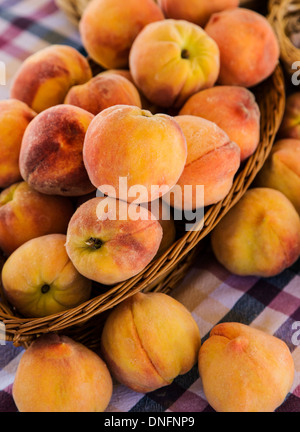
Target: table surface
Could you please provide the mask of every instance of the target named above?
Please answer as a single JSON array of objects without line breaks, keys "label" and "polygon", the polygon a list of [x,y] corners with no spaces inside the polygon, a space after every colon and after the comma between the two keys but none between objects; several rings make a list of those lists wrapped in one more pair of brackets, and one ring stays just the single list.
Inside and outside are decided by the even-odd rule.
[{"label": "table surface", "polygon": [[[293,385],[283,404],[275,411],[280,412],[300,412],[300,350],[297,331],[300,327],[300,260],[291,267],[278,276],[266,279],[251,277],[241,277],[231,274],[216,261],[211,253],[200,255],[184,279],[172,293],[174,297],[184,304],[191,312],[199,327],[202,341],[206,339],[213,326],[220,322],[240,322],[274,335],[286,342],[292,353],[295,365],[295,377]],[[23,60],[33,53],[51,44],[68,44],[84,52],[77,29],[56,6],[53,0],[0,0],[0,61],[6,65],[6,85],[0,85],[0,99],[8,99],[11,80]],[[190,372],[175,379],[171,385],[146,395],[134,392],[115,382],[113,395],[106,412],[208,412],[213,410],[207,402],[203,390],[202,384],[196,365]],[[0,346],[0,412],[17,412],[12,396],[12,387],[17,367],[24,350],[9,342]]]}]

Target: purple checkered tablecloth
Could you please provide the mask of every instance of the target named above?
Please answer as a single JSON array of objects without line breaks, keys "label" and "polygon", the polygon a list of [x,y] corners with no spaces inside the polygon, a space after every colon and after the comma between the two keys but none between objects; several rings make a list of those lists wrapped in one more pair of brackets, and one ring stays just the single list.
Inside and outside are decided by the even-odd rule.
[{"label": "purple checkered tablecloth", "polygon": [[[292,353],[295,365],[295,377],[293,386],[285,401],[276,411],[281,412],[300,412],[300,346],[298,342],[297,331],[300,327],[300,261],[276,277],[265,279],[253,277],[239,277],[231,274],[216,262],[212,254],[207,253],[204,257],[200,254],[196,263],[172,294],[190,310],[198,324],[203,342],[208,336],[209,332],[216,323],[233,321],[243,323],[262,330],[278,337],[286,342]],[[31,54],[51,44],[66,44],[76,47],[80,52],[84,52],[77,29],[56,6],[53,0],[0,0],[0,61],[6,65],[6,85],[0,86],[0,100],[9,97],[10,81],[24,59]],[[196,365],[190,372],[175,379],[172,384],[149,394],[136,393],[115,382],[112,399],[107,409],[108,413],[144,412],[167,413],[183,413],[210,412],[214,411],[207,403]],[[17,412],[11,393],[17,367],[24,350],[13,346],[9,341],[4,345],[0,345],[0,412]]]}]

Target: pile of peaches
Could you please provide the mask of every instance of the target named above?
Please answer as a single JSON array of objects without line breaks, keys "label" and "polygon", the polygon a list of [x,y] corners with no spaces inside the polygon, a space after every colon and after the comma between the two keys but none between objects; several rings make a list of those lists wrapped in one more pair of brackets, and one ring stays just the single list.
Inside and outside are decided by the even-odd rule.
[{"label": "pile of peaches", "polygon": [[[265,17],[251,10],[240,7],[238,0],[156,0],[93,0],[86,6],[78,28],[88,58],[71,46],[53,45],[34,53],[22,63],[13,80],[9,99],[0,101],[0,247],[5,260],[1,276],[4,295],[18,314],[29,318],[44,317],[77,306],[90,298],[93,283],[108,287],[137,275],[152,261],[171,246],[177,236],[175,220],[163,217],[167,207],[195,211],[198,207],[197,186],[204,186],[203,208],[218,203],[228,194],[239,168],[256,150],[260,140],[260,112],[252,89],[270,76],[277,66],[280,52],[275,33]],[[281,404],[292,385],[294,373],[293,359],[287,347],[282,341],[246,326],[234,323],[217,326],[202,346],[197,324],[183,305],[165,294],[139,294],[122,303],[111,313],[99,338],[105,362],[89,349],[63,336],[51,335],[38,338],[22,357],[14,385],[14,398],[20,411],[104,411],[112,395],[112,374],[117,380],[135,391],[149,392],[171,383],[175,377],[190,370],[197,361],[208,401],[218,411],[272,411]],[[212,234],[212,247],[219,261],[236,274],[266,276],[278,274],[300,257],[300,217],[291,200],[277,188],[268,184],[268,174],[285,176],[284,167],[291,169],[295,157],[290,150],[280,151],[274,167],[271,162],[260,180],[226,216]],[[184,186],[192,186],[192,194],[186,194]],[[146,194],[133,193],[139,186]],[[93,64],[102,70],[94,74]]]}]

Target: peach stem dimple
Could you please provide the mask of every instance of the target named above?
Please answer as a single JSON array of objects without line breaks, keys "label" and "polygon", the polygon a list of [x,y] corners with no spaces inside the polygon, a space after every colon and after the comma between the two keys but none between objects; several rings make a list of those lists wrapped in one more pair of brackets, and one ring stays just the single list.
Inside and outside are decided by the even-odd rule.
[{"label": "peach stem dimple", "polygon": [[48,292],[50,290],[50,286],[48,284],[44,284],[41,288],[41,292],[44,294]]},{"label": "peach stem dimple", "polygon": [[92,238],[90,238],[85,242],[90,248],[94,250],[98,250],[102,245],[103,244],[101,240],[100,239],[91,237]]},{"label": "peach stem dimple", "polygon": [[189,51],[186,49],[182,49],[181,54],[181,58],[184,59],[189,59],[190,55],[189,56]]}]

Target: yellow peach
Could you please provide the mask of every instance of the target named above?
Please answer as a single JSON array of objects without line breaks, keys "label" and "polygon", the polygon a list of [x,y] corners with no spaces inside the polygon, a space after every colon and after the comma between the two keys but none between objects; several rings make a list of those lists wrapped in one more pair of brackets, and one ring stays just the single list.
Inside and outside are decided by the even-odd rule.
[{"label": "yellow peach", "polygon": [[270,155],[255,180],[255,185],[258,187],[266,187],[275,189],[281,191],[292,203],[300,215],[300,171],[299,167],[300,149],[300,140],[296,139],[283,139],[277,141],[273,146]]},{"label": "yellow peach", "polygon": [[19,168],[19,156],[23,135],[28,125],[36,115],[36,113],[24,103],[15,99],[0,100],[0,188],[5,188],[22,179]]},{"label": "yellow peach", "polygon": [[63,234],[50,234],[29,240],[13,252],[5,262],[2,271],[2,282],[4,294],[7,300],[25,317],[42,317],[64,311],[77,306],[90,298],[91,290],[91,281],[85,278],[75,269],[68,256],[65,248],[66,236]]},{"label": "yellow peach", "polygon": [[279,43],[276,35],[271,25],[265,16],[255,11],[245,8],[239,7],[218,12],[213,14],[204,28],[206,32],[218,45],[220,52],[220,73],[218,79],[218,83],[222,85],[235,85],[250,88],[260,83],[269,77],[274,71],[278,63],[280,54]]},{"label": "yellow peach", "polygon": [[207,22],[212,14],[224,10],[234,8],[239,6],[239,0],[189,0],[188,2],[184,2],[181,0],[158,0],[158,3],[163,10],[164,14],[167,18],[178,19],[183,19],[196,24],[202,27],[204,27]]},{"label": "yellow peach", "polygon": [[76,210],[68,225],[66,246],[67,252],[76,269],[85,277],[105,285],[111,285],[125,280],[136,275],[146,267],[157,254],[162,238],[162,228],[157,220],[153,220],[150,211],[134,204],[129,205],[125,202],[106,197],[96,197],[85,202]]},{"label": "yellow peach", "polygon": [[266,188],[254,188],[248,190],[240,200],[221,220],[212,232],[211,237],[212,247],[216,257],[228,270],[238,275],[247,276],[251,275],[256,276],[269,277],[277,275],[294,263],[300,257],[300,217],[291,202],[280,192],[274,189]]},{"label": "yellow peach", "polygon": [[210,405],[218,412],[272,412],[281,405],[291,388],[294,377],[294,361],[288,346],[281,340],[258,329],[243,324],[232,322],[227,322],[217,325],[213,328],[208,339],[202,345],[199,352],[199,359],[198,364],[205,395]]},{"label": "yellow peach", "polygon": [[65,103],[77,106],[88,111],[94,115],[96,115],[105,109],[112,106],[121,104],[126,105],[132,105],[141,107],[141,99],[138,91],[133,83],[120,74],[110,73],[107,71],[104,73],[100,73],[86,83],[81,85],[73,86],[68,93],[65,100]]},{"label": "yellow peach", "polygon": [[244,87],[236,86],[220,86],[200,91],[190,97],[179,112],[180,115],[195,115],[216,123],[222,129],[226,132],[231,141],[235,142],[240,147],[241,153],[241,161],[245,160],[255,152],[260,140],[260,110],[255,98],[254,94]]},{"label": "yellow peach", "polygon": [[70,88],[74,85],[83,83],[92,78],[92,74],[91,69],[87,60],[81,53],[71,46],[54,44],[38,51],[30,56],[24,61],[14,77],[11,87],[10,94],[11,97],[23,101],[37,113],[56,105],[63,103],[64,99]]},{"label": "yellow peach", "polygon": [[220,69],[220,56],[219,49],[216,43],[201,27],[184,20],[167,19],[149,24],[138,34],[131,47],[129,58],[129,65],[131,74],[136,85],[149,101],[158,106],[180,108],[189,97],[196,92],[213,86],[217,80]]},{"label": "yellow peach", "polygon": [[66,336],[51,333],[37,338],[23,354],[19,362],[13,385],[13,398],[17,407],[20,412],[104,412],[109,403],[112,395],[113,386],[111,377],[106,365],[98,355],[84,345],[73,340]]},{"label": "yellow peach", "polygon": [[25,182],[18,182],[3,190],[0,194],[0,249],[7,255],[9,255],[24,243],[34,238],[48,234],[58,233],[62,234],[66,233],[69,221],[74,212],[73,202],[67,197],[55,196],[42,194],[36,191]]},{"label": "yellow peach", "polygon": [[104,325],[101,340],[102,354],[113,376],[121,383],[138,392],[149,392],[170,384],[177,376],[188,372],[196,363],[201,341],[199,330],[197,325],[189,311],[178,301],[163,293],[138,293],[119,304],[109,315]]},{"label": "yellow peach", "polygon": [[152,0],[127,0],[125,3],[118,0],[92,0],[87,6],[84,11],[79,24],[79,29],[82,41],[85,48],[91,58],[106,69],[121,68],[126,68],[128,65],[128,57],[131,46],[138,33],[149,23],[164,19],[164,15],[158,5]]},{"label": "yellow peach", "polygon": [[187,155],[186,140],[178,124],[171,116],[164,114],[154,114],[134,106],[116,105],[102,111],[92,120],[85,137],[83,149],[83,157],[86,170],[93,185],[105,194],[131,202],[139,203],[152,201],[160,197],[175,185],[183,170]]}]

